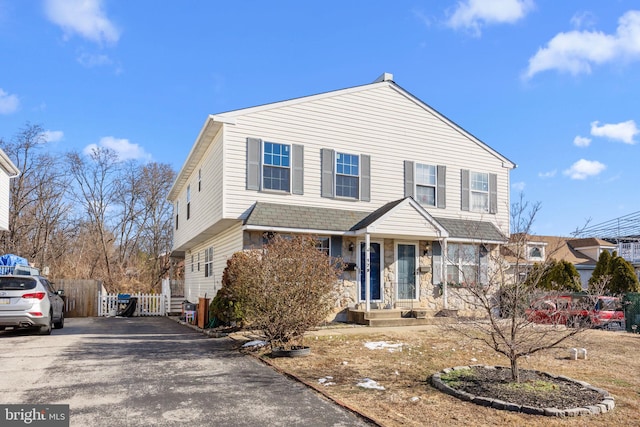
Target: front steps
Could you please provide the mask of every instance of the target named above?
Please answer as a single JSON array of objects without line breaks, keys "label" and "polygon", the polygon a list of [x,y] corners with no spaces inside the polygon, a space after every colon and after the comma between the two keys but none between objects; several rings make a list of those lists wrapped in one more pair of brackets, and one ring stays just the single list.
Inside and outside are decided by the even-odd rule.
[{"label": "front steps", "polygon": [[438,316],[438,311],[418,308],[411,309],[407,308],[401,308],[397,309],[373,309],[367,312],[363,309],[349,309],[347,316],[347,322],[375,327],[412,326],[422,325],[443,324],[455,321],[455,317]]}]

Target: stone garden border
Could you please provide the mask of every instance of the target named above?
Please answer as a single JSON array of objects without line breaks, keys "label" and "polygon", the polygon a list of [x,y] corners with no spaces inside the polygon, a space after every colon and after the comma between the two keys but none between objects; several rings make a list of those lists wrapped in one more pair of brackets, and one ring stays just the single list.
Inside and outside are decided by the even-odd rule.
[{"label": "stone garden border", "polygon": [[481,396],[476,396],[466,392],[451,387],[442,381],[441,376],[456,370],[470,369],[473,367],[482,367],[488,369],[508,369],[510,368],[499,366],[473,365],[469,366],[459,366],[451,368],[447,368],[431,376],[431,383],[436,389],[465,401],[492,408],[528,414],[561,417],[571,417],[587,415],[595,415],[611,411],[615,406],[614,397],[607,392],[606,390],[594,387],[585,382],[576,380],[562,375],[555,376],[541,371],[533,371],[551,378],[571,382],[578,384],[585,388],[598,392],[602,397],[602,401],[596,405],[566,409],[534,407],[507,402],[497,399]]}]

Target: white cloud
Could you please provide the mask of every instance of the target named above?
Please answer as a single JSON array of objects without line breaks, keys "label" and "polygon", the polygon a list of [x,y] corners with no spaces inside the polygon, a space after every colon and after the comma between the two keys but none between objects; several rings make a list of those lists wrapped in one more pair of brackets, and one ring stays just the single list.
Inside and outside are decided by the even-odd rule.
[{"label": "white cloud", "polygon": [[0,114],[10,114],[16,112],[18,109],[20,104],[19,99],[16,95],[7,93],[0,88]]},{"label": "white cloud", "polygon": [[518,191],[522,192],[525,188],[526,185],[525,182],[519,181],[521,182],[515,182],[511,184],[512,189]]},{"label": "white cloud", "polygon": [[553,171],[542,172],[538,173],[538,176],[541,178],[551,178],[555,176],[557,172],[557,170],[551,170]]},{"label": "white cloud", "polygon": [[83,152],[88,155],[95,149],[99,147],[107,148],[112,150],[117,154],[120,161],[133,160],[137,160],[150,161],[152,157],[151,154],[147,153],[142,147],[137,144],[132,143],[126,139],[121,139],[110,136],[100,138],[99,144],[91,144],[84,148]]},{"label": "white cloud", "polygon": [[466,0],[458,2],[457,6],[447,22],[448,25],[455,29],[461,28],[471,30],[475,35],[479,36],[481,32],[481,27],[487,25],[505,23],[514,23],[523,18],[534,6],[533,0]]},{"label": "white cloud", "polygon": [[629,120],[629,121],[613,124],[604,124],[600,127],[598,121],[591,122],[591,133],[592,135],[621,141],[627,144],[635,144],[634,136],[640,133],[640,132],[634,120]]},{"label": "white cloud", "polygon": [[583,180],[591,176],[595,176],[602,172],[607,166],[597,161],[593,161],[581,159],[576,162],[568,169],[563,172],[566,175],[573,179],[579,180]]},{"label": "white cloud", "polygon": [[576,29],[580,28],[589,27],[593,27],[596,20],[594,14],[588,11],[584,11],[586,12],[581,12],[576,14],[571,18],[570,22]]},{"label": "white cloud", "polygon": [[589,138],[580,136],[576,136],[573,141],[573,145],[580,147],[588,147],[590,144],[592,140]]},{"label": "white cloud", "polygon": [[92,68],[97,66],[110,65],[112,64],[112,60],[107,55],[99,54],[81,53],[77,59],[80,64],[87,68]]},{"label": "white cloud", "polygon": [[65,134],[61,131],[54,131],[46,130],[48,131],[44,131],[42,135],[46,142],[58,142],[62,140]]},{"label": "white cloud", "polygon": [[628,11],[619,19],[616,33],[611,35],[595,31],[573,31],[557,34],[548,42],[546,47],[540,48],[533,57],[529,58],[529,65],[523,77],[530,78],[540,72],[554,69],[576,75],[582,73],[590,73],[592,65],[597,65],[620,60],[635,60],[640,59],[640,11]]},{"label": "white cloud", "polygon": [[103,0],[44,0],[45,12],[49,20],[62,28],[67,38],[75,34],[92,41],[99,43],[116,43],[119,39],[120,35],[120,31],[107,17],[102,8]]}]

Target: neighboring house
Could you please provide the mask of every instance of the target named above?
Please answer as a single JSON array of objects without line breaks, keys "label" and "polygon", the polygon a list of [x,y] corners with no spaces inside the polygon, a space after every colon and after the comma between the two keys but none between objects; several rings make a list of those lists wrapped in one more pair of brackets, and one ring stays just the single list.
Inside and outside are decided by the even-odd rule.
[{"label": "neighboring house", "polygon": [[391,307],[403,304],[434,309],[446,307],[439,283],[464,281],[458,272],[466,272],[466,280],[481,280],[487,253],[507,241],[509,230],[509,174],[515,164],[396,84],[387,72],[370,84],[208,116],[168,196],[174,207],[174,256],[185,256],[185,296],[192,302],[205,295],[212,298],[221,286],[221,278],[228,259],[234,252],[261,246],[272,233],[317,235],[319,248],[334,257],[342,257],[348,266],[342,277],[336,312],[358,306]]},{"label": "neighboring house", "polygon": [[[527,245],[521,252],[525,256],[520,261],[520,266],[532,265],[554,259],[558,261],[566,261],[574,265],[580,275],[580,281],[584,290],[588,289],[588,282],[591,277],[601,253],[606,250],[612,253],[616,250],[617,246],[607,241],[597,238],[572,238],[553,236],[545,236],[531,235],[524,238],[519,233],[510,236],[510,244],[517,242],[523,242]],[[515,262],[512,251],[508,259],[511,263]],[[510,246],[506,244],[505,249]]]},{"label": "neighboring house", "polygon": [[5,231],[9,231],[9,215],[10,193],[10,179],[19,176],[20,172],[3,150],[0,149],[0,230]]}]

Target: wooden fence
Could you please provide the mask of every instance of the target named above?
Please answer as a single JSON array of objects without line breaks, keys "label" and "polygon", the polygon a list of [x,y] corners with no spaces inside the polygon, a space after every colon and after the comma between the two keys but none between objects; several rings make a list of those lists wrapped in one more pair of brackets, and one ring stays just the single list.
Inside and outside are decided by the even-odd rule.
[{"label": "wooden fence", "polygon": [[[166,307],[165,295],[159,294],[130,294],[130,298],[136,298],[137,300],[134,316],[163,316],[167,314]],[[118,294],[111,294],[101,293],[98,297],[98,316],[116,316],[120,310],[124,308],[122,303],[118,298]]]},{"label": "wooden fence", "polygon": [[53,287],[58,290],[64,290],[65,310],[65,317],[93,317],[98,315],[98,308],[97,303],[99,294],[102,290],[102,282],[97,280],[52,279]]}]

